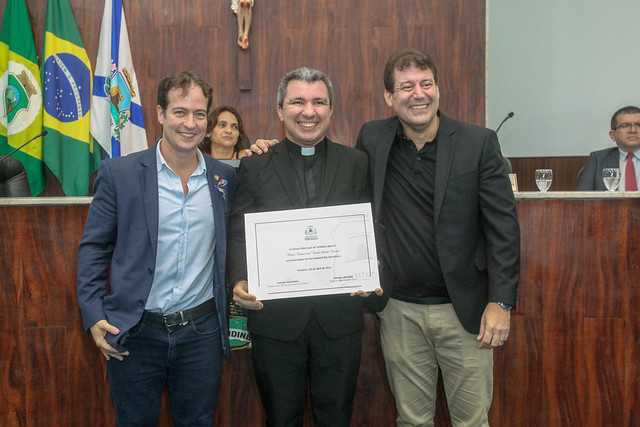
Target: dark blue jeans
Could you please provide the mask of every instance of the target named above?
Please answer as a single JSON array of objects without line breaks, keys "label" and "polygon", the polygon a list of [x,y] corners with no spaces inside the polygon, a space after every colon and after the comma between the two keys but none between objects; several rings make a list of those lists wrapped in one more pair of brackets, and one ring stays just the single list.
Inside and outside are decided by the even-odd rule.
[{"label": "dark blue jeans", "polygon": [[133,328],[124,345],[130,353],[122,362],[112,358],[107,363],[107,375],[110,387],[110,394],[115,407],[117,426],[157,426],[160,410],[163,389],[166,383],[168,387],[174,426],[212,426],[219,389],[222,370],[222,350],[219,326],[215,312],[181,326],[169,327],[147,322],[145,315],[137,326]]}]

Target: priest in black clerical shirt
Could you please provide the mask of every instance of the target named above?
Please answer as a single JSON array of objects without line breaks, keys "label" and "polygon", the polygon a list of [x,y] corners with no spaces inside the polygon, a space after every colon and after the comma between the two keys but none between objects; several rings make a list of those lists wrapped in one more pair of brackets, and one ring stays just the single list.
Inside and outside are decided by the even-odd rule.
[{"label": "priest in black clerical shirt", "polygon": [[367,156],[352,148],[332,142],[325,137],[333,110],[333,85],[325,74],[317,70],[301,68],[287,73],[279,84],[277,112],[285,128],[286,138],[265,154],[242,159],[228,237],[229,243],[228,275],[235,301],[242,307],[249,309],[248,328],[251,334],[254,371],[269,426],[302,426],[307,394],[313,396],[311,403],[316,426],[349,426],[360,360],[363,324],[363,295],[332,295],[259,301],[248,292],[244,232],[244,213],[368,202],[370,193]]}]

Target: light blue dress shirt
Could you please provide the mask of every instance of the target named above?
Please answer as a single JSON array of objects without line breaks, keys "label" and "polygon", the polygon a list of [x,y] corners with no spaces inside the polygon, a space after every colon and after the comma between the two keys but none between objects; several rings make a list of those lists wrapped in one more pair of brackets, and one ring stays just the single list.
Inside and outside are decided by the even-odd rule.
[{"label": "light blue dress shirt", "polygon": [[156,265],[154,278],[145,309],[154,312],[169,313],[197,306],[213,297],[213,274],[215,242],[215,231],[212,204],[206,173],[206,167],[202,153],[197,149],[198,165],[187,182],[188,194],[185,198],[180,178],[167,164],[160,151],[161,140],[156,149],[157,163],[159,207],[159,220]]}]

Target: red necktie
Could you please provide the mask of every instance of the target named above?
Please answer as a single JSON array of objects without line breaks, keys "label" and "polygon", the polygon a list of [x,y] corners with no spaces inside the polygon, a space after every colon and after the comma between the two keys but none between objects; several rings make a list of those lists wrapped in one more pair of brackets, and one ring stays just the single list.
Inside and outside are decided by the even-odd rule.
[{"label": "red necktie", "polygon": [[626,168],[625,175],[625,191],[638,191],[634,164],[633,161],[633,153],[628,153],[627,158]]}]

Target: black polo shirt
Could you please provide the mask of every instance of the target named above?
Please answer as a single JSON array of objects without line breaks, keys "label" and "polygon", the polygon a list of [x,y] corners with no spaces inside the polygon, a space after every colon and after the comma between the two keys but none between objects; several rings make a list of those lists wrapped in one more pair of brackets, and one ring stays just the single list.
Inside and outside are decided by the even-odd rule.
[{"label": "black polo shirt", "polygon": [[435,304],[449,302],[435,242],[434,205],[434,193],[437,137],[431,142],[426,143],[422,149],[418,150],[413,142],[405,137],[401,126],[392,145],[387,166],[382,206],[384,223],[390,251],[389,260],[394,279],[394,287],[391,297],[403,301],[426,304]]}]

